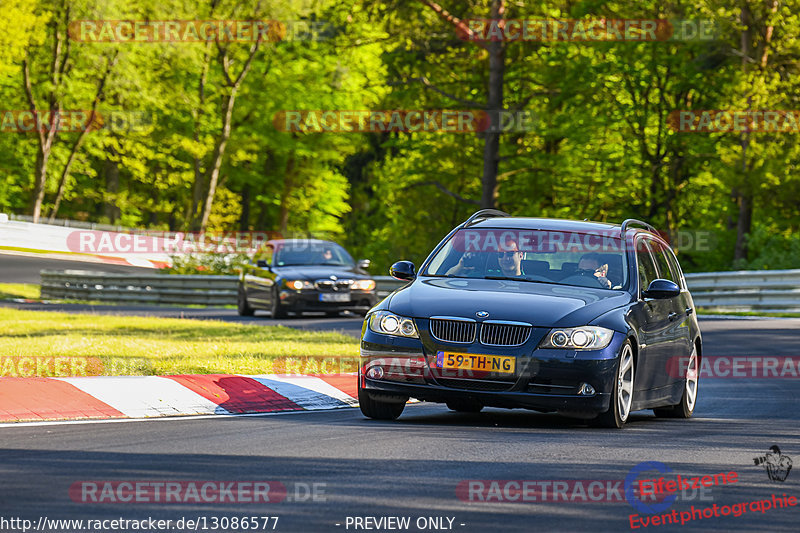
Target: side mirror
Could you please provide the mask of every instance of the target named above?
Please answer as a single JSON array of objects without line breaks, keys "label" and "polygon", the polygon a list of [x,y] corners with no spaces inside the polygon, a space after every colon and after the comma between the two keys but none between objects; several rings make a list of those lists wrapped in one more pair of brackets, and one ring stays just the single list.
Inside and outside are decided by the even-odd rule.
[{"label": "side mirror", "polygon": [[372,262],[368,259],[360,259],[362,260],[358,260],[357,265],[358,268],[364,270],[368,269]]},{"label": "side mirror", "polygon": [[260,268],[269,268],[269,264],[268,261],[262,259],[258,259],[256,263],[256,266]]},{"label": "side mirror", "polygon": [[406,281],[410,281],[416,278],[415,267],[411,261],[398,261],[391,266],[389,270],[390,275],[396,279]]},{"label": "side mirror", "polygon": [[666,299],[678,296],[680,293],[680,287],[675,283],[671,281],[663,279],[655,279],[650,284],[647,290],[643,291],[642,295],[644,298],[659,299]]}]

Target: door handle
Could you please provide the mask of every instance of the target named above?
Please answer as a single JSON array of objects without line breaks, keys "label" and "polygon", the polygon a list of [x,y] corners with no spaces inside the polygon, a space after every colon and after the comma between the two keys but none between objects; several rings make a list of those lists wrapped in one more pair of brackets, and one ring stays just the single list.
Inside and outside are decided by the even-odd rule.
[{"label": "door handle", "polygon": [[688,306],[685,310],[687,316],[692,314],[694,310],[693,308],[689,307]]},{"label": "door handle", "polygon": [[679,315],[675,312],[671,312],[670,314],[669,312],[668,319],[671,321],[675,320]]}]

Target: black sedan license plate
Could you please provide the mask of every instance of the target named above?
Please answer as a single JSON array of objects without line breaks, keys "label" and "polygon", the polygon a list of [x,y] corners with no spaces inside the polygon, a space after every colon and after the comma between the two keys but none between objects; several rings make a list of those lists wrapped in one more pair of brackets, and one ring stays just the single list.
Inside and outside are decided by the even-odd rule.
[{"label": "black sedan license plate", "polygon": [[350,302],[350,294],[346,293],[323,293],[319,295],[319,301],[324,302]]}]

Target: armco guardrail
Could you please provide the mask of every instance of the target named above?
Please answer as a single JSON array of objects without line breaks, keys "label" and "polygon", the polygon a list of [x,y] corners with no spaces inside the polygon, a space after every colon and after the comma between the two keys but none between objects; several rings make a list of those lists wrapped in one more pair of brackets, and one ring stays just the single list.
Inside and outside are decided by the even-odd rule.
[{"label": "armco guardrail", "polygon": [[741,271],[686,274],[686,279],[696,306],[712,310],[733,311],[800,311],[800,269],[789,270]]},{"label": "armco guardrail", "polygon": [[[68,270],[62,271],[42,270],[41,297],[45,299],[64,299],[110,301],[132,303],[154,303],[216,305],[232,305],[236,303],[238,276],[149,274],[143,275],[118,274],[79,270]],[[378,297],[383,298],[395,289],[406,284],[387,276],[376,276]]]},{"label": "armco guardrail", "polygon": [[44,269],[41,273],[41,298],[46,299],[67,299],[109,301],[132,303],[160,303],[210,305],[231,305],[236,303],[238,276],[198,275],[178,275],[156,274],[139,275],[119,274],[78,270],[53,271]]},{"label": "armco guardrail", "polygon": [[377,293],[380,299],[384,298],[397,289],[406,285],[409,282],[398,280],[389,276],[376,276],[372,278],[376,281]]},{"label": "armco guardrail", "polygon": [[[131,275],[75,270],[57,271],[43,270],[41,274],[42,280],[42,298],[111,301],[135,303],[159,303],[213,305],[231,305],[236,304],[237,276],[141,274]],[[790,270],[719,272],[690,274],[685,275],[696,306],[713,310],[744,311],[751,310],[800,311],[800,270]],[[375,276],[378,295],[382,299],[407,283],[387,276]]]}]

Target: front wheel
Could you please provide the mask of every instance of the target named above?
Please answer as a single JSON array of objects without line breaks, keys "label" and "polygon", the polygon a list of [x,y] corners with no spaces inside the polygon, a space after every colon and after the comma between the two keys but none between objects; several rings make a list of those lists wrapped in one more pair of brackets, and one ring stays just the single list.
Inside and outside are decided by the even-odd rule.
[{"label": "front wheel", "polygon": [[277,287],[272,291],[272,298],[270,310],[271,310],[271,318],[275,319],[286,318],[286,309],[281,303],[278,292]]},{"label": "front wheel", "polygon": [[616,379],[614,383],[609,409],[593,420],[594,425],[611,428],[622,428],[629,417],[634,388],[634,374],[633,353],[630,340],[627,340],[621,350],[617,367]]},{"label": "front wheel", "polygon": [[363,415],[369,418],[380,420],[396,420],[402,413],[405,406],[405,402],[386,402],[373,399],[367,391],[363,390],[359,383],[358,394],[359,406]]},{"label": "front wheel", "polygon": [[237,311],[239,316],[253,316],[255,310],[249,305],[244,287],[240,285],[238,289],[237,300]]},{"label": "front wheel", "polygon": [[687,366],[684,389],[680,403],[676,405],[660,408],[653,409],[656,416],[663,418],[691,418],[695,406],[697,397],[699,382],[699,363],[696,346],[694,346],[689,359]]}]

